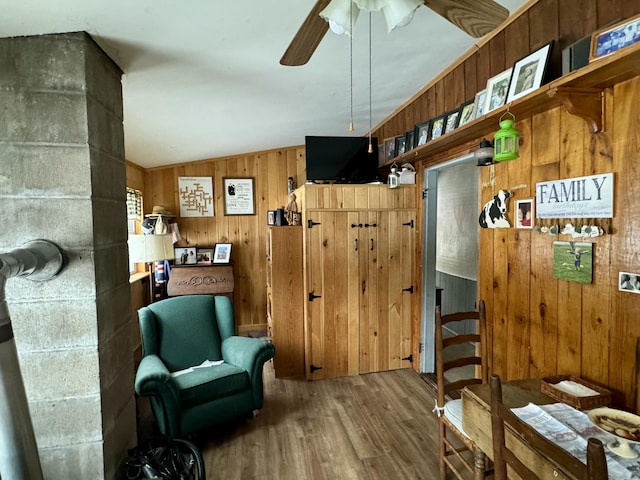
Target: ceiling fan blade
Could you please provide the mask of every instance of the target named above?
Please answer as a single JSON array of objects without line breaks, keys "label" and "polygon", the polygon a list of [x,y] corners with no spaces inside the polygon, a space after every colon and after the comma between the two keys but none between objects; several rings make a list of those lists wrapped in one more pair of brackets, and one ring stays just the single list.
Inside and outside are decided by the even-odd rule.
[{"label": "ceiling fan blade", "polygon": [[319,14],[330,2],[330,0],[318,0],[311,11],[302,24],[280,61],[280,64],[287,66],[298,66],[306,64],[309,60],[329,28],[328,24]]},{"label": "ceiling fan blade", "polygon": [[479,38],[490,32],[500,25],[509,15],[509,10],[492,0],[424,0],[424,4],[438,14],[474,38]]}]

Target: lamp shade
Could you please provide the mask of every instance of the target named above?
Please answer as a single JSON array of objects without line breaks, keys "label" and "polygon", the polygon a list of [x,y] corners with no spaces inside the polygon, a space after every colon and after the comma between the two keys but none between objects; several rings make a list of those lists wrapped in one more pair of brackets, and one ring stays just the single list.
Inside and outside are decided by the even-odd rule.
[{"label": "lamp shade", "polygon": [[173,239],[171,234],[165,234],[157,235],[152,234],[148,235],[130,235],[128,241],[130,262],[153,262],[174,259]]},{"label": "lamp shade", "polygon": [[[356,23],[359,13],[359,8],[354,4],[352,8],[352,0],[333,0],[320,12],[320,16],[328,22],[330,27],[331,31],[337,34],[344,34],[351,35],[351,25]],[[353,12],[353,19],[351,19],[351,15]]]},{"label": "lamp shade", "polygon": [[[346,33],[351,36],[351,25],[355,24],[361,9],[368,12],[382,10],[386,21],[388,32],[390,32],[396,28],[408,25],[412,19],[415,11],[419,6],[423,4],[423,0],[331,0],[327,7],[320,12],[320,16],[328,22],[332,31],[338,34]],[[353,19],[350,18],[353,12]]]}]

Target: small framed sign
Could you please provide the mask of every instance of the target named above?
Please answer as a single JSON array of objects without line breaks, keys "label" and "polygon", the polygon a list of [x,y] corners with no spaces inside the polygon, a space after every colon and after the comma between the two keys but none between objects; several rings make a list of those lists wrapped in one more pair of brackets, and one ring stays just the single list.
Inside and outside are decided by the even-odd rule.
[{"label": "small framed sign", "polygon": [[254,178],[250,177],[242,178],[231,178],[223,177],[224,208],[224,215],[255,215],[255,205],[254,182]]}]

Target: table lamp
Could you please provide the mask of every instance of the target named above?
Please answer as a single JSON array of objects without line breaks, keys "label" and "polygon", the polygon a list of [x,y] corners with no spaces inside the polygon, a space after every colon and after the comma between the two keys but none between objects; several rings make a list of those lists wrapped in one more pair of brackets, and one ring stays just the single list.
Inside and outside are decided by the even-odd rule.
[{"label": "table lamp", "polygon": [[128,241],[130,262],[141,262],[148,263],[151,276],[150,281],[150,302],[152,303],[154,299],[153,290],[154,279],[153,264],[154,262],[174,259],[173,239],[171,234],[151,234],[147,235],[130,235]]}]

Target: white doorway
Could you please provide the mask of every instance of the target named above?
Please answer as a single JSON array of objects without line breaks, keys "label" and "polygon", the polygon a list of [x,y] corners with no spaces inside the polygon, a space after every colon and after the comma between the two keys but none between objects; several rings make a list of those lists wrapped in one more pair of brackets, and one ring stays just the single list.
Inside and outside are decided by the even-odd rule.
[{"label": "white doorway", "polygon": [[458,305],[468,304],[471,295],[475,298],[475,286],[478,264],[478,169],[473,155],[469,154],[439,165],[425,169],[424,174],[426,194],[423,203],[424,218],[422,298],[421,332],[423,345],[420,368],[422,373],[431,373],[435,371],[434,311],[436,304],[436,292],[443,278],[458,279],[462,285],[470,285],[473,292],[448,291],[442,290],[442,296],[457,297],[451,300]]}]

